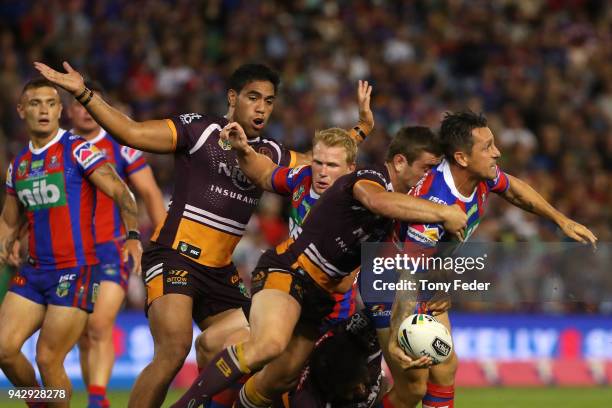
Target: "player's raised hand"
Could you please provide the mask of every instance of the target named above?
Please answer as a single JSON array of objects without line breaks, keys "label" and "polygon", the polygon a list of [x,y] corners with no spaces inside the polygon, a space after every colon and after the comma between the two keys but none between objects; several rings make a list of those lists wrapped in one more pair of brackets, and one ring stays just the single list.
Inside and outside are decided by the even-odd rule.
[{"label": "player's raised hand", "polygon": [[129,258],[132,258],[133,265],[132,268],[132,273],[138,274],[136,276],[141,276],[142,271],[141,264],[141,260],[143,249],[141,243],[139,239],[127,239],[124,244],[123,249],[123,261],[127,262]]},{"label": "player's raised hand", "polygon": [[464,237],[464,230],[467,224],[467,216],[465,212],[456,204],[446,207],[442,215],[444,222],[444,227],[446,231],[458,237],[462,242]]},{"label": "player's raised hand", "polygon": [[84,79],[80,73],[72,68],[68,62],[64,61],[62,64],[67,73],[62,73],[53,69],[45,64],[40,62],[34,62],[34,66],[41,74],[45,78],[69,92],[75,96],[81,94],[85,88]]},{"label": "player's raised hand", "polygon": [[371,129],[374,127],[374,117],[370,105],[372,87],[367,81],[359,80],[357,92],[358,99],[359,113],[359,122],[360,122],[366,125]]},{"label": "player's raised hand", "polygon": [[222,129],[220,133],[220,137],[222,140],[230,143],[232,147],[238,151],[243,152],[247,151],[250,147],[248,144],[248,140],[246,135],[241,125],[236,122],[230,122]]},{"label": "player's raised hand", "polygon": [[432,359],[427,356],[423,356],[417,359],[412,358],[406,354],[397,341],[397,336],[392,333],[389,340],[389,353],[395,362],[404,370],[416,368],[429,368],[432,364]]},{"label": "player's raised hand", "polygon": [[560,228],[561,228],[565,235],[577,241],[585,244],[590,243],[595,250],[598,239],[587,227],[568,218],[567,218],[558,224]]}]

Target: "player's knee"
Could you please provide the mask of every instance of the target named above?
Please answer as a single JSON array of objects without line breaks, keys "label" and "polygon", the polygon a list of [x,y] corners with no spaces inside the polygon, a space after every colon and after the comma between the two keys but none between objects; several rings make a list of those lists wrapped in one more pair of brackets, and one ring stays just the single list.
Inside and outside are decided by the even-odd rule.
[{"label": "player's knee", "polygon": [[58,352],[46,347],[38,347],[36,354],[36,363],[39,368],[43,373],[57,366],[61,366],[64,358],[64,356],[60,355]]},{"label": "player's knee", "polygon": [[10,342],[0,342],[0,365],[3,365],[9,363],[17,357],[20,351],[19,347],[18,347]]},{"label": "player's knee", "polygon": [[252,355],[256,355],[256,360],[255,365],[262,365],[266,364],[272,360],[280,355],[285,349],[287,347],[288,341],[284,339],[277,337],[271,337],[262,341],[258,341],[253,344],[253,351]]},{"label": "player's knee", "polygon": [[112,331],[113,325],[112,321],[105,319],[90,319],[87,326],[87,334],[91,342],[99,342],[112,337]]},{"label": "player's knee", "polygon": [[155,356],[158,360],[162,361],[167,365],[180,368],[181,367],[191,348],[191,338],[178,337],[167,339],[161,344],[156,347]]},{"label": "player's knee", "polygon": [[408,406],[411,404],[415,404],[423,399],[427,392],[427,380],[418,380],[416,381],[411,381],[400,389],[398,386],[398,395],[400,400]]}]

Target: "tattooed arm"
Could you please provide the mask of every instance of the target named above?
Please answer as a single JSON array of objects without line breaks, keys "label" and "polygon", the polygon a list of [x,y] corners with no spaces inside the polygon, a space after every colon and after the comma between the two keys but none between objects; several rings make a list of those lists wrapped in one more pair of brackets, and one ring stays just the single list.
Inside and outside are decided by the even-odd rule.
[{"label": "tattooed arm", "polygon": [[[138,211],[136,202],[134,196],[127,186],[119,176],[111,165],[107,163],[97,169],[89,176],[89,180],[98,188],[107,195],[113,199],[120,209],[121,217],[127,231],[133,231],[138,232]],[[142,251],[142,247],[139,239],[128,237],[123,248],[125,259],[129,256],[133,258],[133,272],[140,273],[140,266]]]},{"label": "tattooed arm", "polygon": [[589,243],[594,246],[596,245],[597,237],[586,227],[570,219],[556,209],[544,199],[541,195],[525,182],[508,174],[509,186],[507,190],[501,194],[503,198],[512,204],[524,210],[538,215],[548,219],[556,223],[568,237],[583,243]]},{"label": "tattooed arm", "polygon": [[16,196],[8,194],[6,193],[4,205],[0,217],[0,264],[6,263],[9,257],[21,226],[24,220],[22,208]]}]

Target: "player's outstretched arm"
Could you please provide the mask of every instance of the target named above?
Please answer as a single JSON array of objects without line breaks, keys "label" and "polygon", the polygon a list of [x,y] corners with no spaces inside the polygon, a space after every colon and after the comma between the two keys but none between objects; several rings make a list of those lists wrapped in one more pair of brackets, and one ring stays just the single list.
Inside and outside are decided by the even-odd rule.
[{"label": "player's outstretched arm", "polygon": [[260,188],[266,191],[274,192],[272,184],[272,174],[277,167],[267,156],[258,153],[248,144],[246,134],[240,125],[236,122],[231,122],[226,125],[220,133],[220,138],[230,142],[237,155],[240,168],[248,179]]},{"label": "player's outstretched arm", "polygon": [[97,123],[101,125],[108,133],[113,135],[121,144],[145,151],[157,153],[168,153],[174,151],[175,145],[173,133],[165,120],[156,120],[137,122],[122,113],[105,102],[102,97],[86,88],[82,75],[71,67],[67,62],[62,63],[66,73],[59,72],[40,62],[35,62],[34,66],[45,78],[69,92],[82,103]]},{"label": "player's outstretched arm", "polygon": [[19,203],[16,197],[6,193],[4,205],[0,217],[0,264],[6,264],[12,251],[14,242],[18,239],[18,234],[22,220],[22,215]]},{"label": "player's outstretched arm", "polygon": [[556,223],[568,237],[583,243],[589,243],[595,247],[596,246],[597,238],[588,228],[570,219],[556,209],[549,203],[535,190],[527,183],[520,179],[511,175],[507,175],[509,182],[509,187],[501,196],[512,204],[524,210],[546,218]]},{"label": "player's outstretched arm", "polygon": [[[125,225],[128,235],[123,249],[126,262],[128,257],[131,257],[133,261],[133,268],[132,272],[140,275],[141,271],[141,257],[143,251],[138,232],[138,211],[136,202],[134,196],[112,166],[111,164],[107,163],[94,170],[89,176],[89,180],[99,189],[114,200],[120,210],[122,220]],[[135,233],[136,236],[130,237]]]},{"label": "player's outstretched arm", "polygon": [[137,194],[141,197],[144,202],[147,212],[152,223],[157,226],[163,222],[166,216],[166,211],[162,193],[156,181],[152,169],[148,166],[128,176],[128,180],[134,188]]},{"label": "player's outstretched arm", "polygon": [[439,204],[423,199],[395,192],[388,192],[379,185],[372,182],[356,182],[353,188],[353,196],[359,201],[368,209],[374,213],[385,217],[402,221],[425,223],[442,223],[449,233],[457,235],[461,240],[467,221],[467,215],[456,205],[450,206]]},{"label": "player's outstretched arm", "polygon": [[[359,121],[357,125],[351,129],[348,130],[349,134],[355,141],[358,145],[363,142],[370,133],[374,127],[374,117],[370,105],[372,87],[367,81],[359,80],[357,90],[357,94],[359,113]],[[295,151],[296,161],[295,166],[308,165],[312,164],[312,151],[301,153]]]}]

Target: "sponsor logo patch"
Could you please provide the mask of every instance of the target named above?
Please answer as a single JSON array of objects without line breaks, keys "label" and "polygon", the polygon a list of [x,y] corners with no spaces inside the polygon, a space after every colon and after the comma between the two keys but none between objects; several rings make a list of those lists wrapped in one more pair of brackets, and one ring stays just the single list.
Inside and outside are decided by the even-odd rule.
[{"label": "sponsor logo patch", "polygon": [[197,259],[200,257],[201,253],[201,249],[182,241],[180,241],[179,244],[178,248],[180,253],[192,258]]},{"label": "sponsor logo patch", "polygon": [[64,177],[63,173],[53,173],[39,178],[19,180],[16,183],[17,196],[24,206],[30,210],[35,210],[61,206],[66,205],[66,199]]},{"label": "sponsor logo patch", "polygon": [[129,164],[131,164],[138,160],[144,154],[140,151],[127,146],[122,146],[120,151],[122,156],[126,161]]},{"label": "sponsor logo patch", "polygon": [[26,278],[20,275],[14,275],[11,280],[12,284],[16,286],[22,287],[25,286],[26,282]]},{"label": "sponsor logo patch", "polygon": [[451,346],[440,338],[436,337],[432,343],[433,348],[439,355],[443,356],[447,356],[450,354],[451,350]]},{"label": "sponsor logo patch", "polygon": [[228,151],[232,149],[232,147],[230,141],[219,138],[218,143],[222,150]]},{"label": "sponsor logo patch", "polygon": [[202,118],[202,115],[195,113],[189,113],[187,114],[183,114],[179,116],[179,120],[180,119],[182,123],[186,125],[191,123],[194,119],[198,119]]},{"label": "sponsor logo patch", "polygon": [[56,289],[56,293],[58,297],[62,298],[66,296],[67,296],[71,286],[71,282],[69,281],[61,281],[58,285]]},{"label": "sponsor logo patch", "polygon": [[78,163],[85,169],[86,169],[99,160],[104,158],[104,153],[92,144],[85,142],[76,147],[73,154]]},{"label": "sponsor logo patch", "polygon": [[186,286],[188,281],[187,279],[188,271],[180,270],[169,270],[167,275],[166,278],[166,283],[174,285],[185,286]]}]

